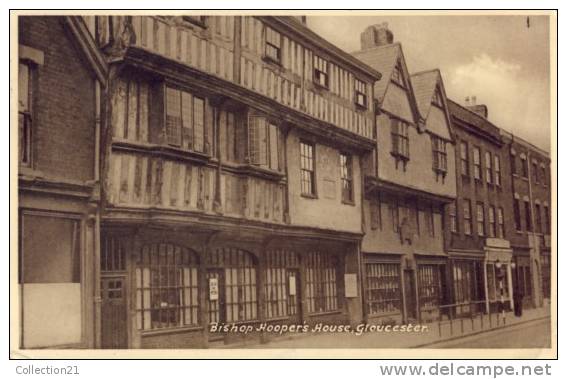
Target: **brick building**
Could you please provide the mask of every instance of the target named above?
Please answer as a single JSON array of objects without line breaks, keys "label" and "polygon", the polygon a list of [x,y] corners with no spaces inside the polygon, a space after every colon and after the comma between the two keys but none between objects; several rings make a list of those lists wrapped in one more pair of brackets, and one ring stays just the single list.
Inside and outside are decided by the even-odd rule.
[{"label": "brick building", "polygon": [[18,24],[19,45],[18,90],[19,165],[18,176],[19,242],[19,322],[20,346],[24,348],[53,347],[92,347],[95,333],[94,322],[96,298],[94,291],[98,236],[99,182],[97,159],[100,103],[106,78],[106,63],[90,39],[83,20],[73,17],[20,17]]},{"label": "brick building", "polygon": [[530,143],[504,130],[500,130],[505,144],[503,151],[509,166],[508,177],[509,186],[507,228],[516,265],[513,277],[515,283],[514,288],[523,298],[524,307],[537,307],[542,306],[544,299],[550,299],[551,293],[551,181],[549,154]]},{"label": "brick building", "polygon": [[361,35],[362,49],[352,54],[382,73],[384,77],[374,85],[377,142],[375,150],[364,162],[365,195],[364,204],[365,235],[362,246],[363,255],[364,301],[367,319],[377,319],[381,322],[402,321],[408,322],[419,321],[424,322],[436,319],[440,316],[440,306],[450,303],[447,290],[448,270],[443,234],[443,208],[456,197],[454,147],[444,88],[440,73],[436,70],[409,75],[401,44],[393,42],[393,35],[385,24],[368,27]]}]

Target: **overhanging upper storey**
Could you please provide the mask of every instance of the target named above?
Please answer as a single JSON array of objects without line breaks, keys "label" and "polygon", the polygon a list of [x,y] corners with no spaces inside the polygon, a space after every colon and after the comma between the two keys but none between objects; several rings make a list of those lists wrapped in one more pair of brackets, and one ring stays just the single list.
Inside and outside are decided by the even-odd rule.
[{"label": "overhanging upper storey", "polygon": [[[355,59],[323,39],[292,18],[286,17],[219,16],[106,16],[99,18],[94,31],[101,47],[115,62],[127,58],[138,65],[148,64],[150,68],[173,74],[181,81],[193,79],[200,80],[202,85],[244,102],[252,101],[260,108],[272,109],[290,118],[297,127],[312,128],[316,134],[332,134],[356,145],[354,138],[368,141],[374,139],[373,124],[373,83],[381,78],[378,72]],[[365,149],[372,149],[371,143],[367,143]]]}]

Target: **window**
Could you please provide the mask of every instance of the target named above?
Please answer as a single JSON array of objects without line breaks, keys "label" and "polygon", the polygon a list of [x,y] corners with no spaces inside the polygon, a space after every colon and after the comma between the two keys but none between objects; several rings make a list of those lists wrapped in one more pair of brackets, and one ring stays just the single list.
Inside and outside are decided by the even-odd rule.
[{"label": "window", "polygon": [[249,115],[248,120],[248,135],[249,157],[250,164],[258,166],[262,166],[271,170],[280,171],[281,167],[280,163],[281,137],[279,128],[274,124],[270,122],[263,116]]},{"label": "window", "polygon": [[32,113],[33,83],[33,78],[31,66],[28,64],[20,62],[19,66],[18,83],[18,103],[19,145],[19,163],[24,166],[31,166],[32,149],[31,144],[32,123],[33,111]]},{"label": "window", "polygon": [[314,153],[314,145],[306,142],[300,142],[300,158],[301,180],[301,191],[302,195],[312,196],[316,196],[315,189],[315,169],[314,164],[315,160]]},{"label": "window", "polygon": [[492,160],[492,158],[491,153],[487,151],[486,153],[485,151],[485,164],[486,176],[486,180],[488,184],[492,184],[493,182]]},{"label": "window", "polygon": [[528,166],[527,159],[524,155],[520,157],[521,161],[522,175],[524,178],[528,178]]},{"label": "window", "polygon": [[324,59],[316,55],[313,55],[313,82],[323,87],[328,88],[329,86],[328,66],[328,62]]},{"label": "window", "polygon": [[485,228],[484,209],[484,205],[481,203],[477,203],[477,232],[478,236],[484,236],[485,234]]},{"label": "window", "polygon": [[549,210],[548,206],[544,205],[543,207],[544,211],[544,217],[545,229],[544,233],[547,234],[551,234],[551,232],[550,223],[551,223]]},{"label": "window", "polygon": [[440,89],[439,87],[436,87],[433,97],[432,103],[438,107],[442,108],[443,106],[443,104]]},{"label": "window", "polygon": [[297,255],[290,251],[279,250],[275,251],[269,251],[266,255],[266,268],[264,271],[265,284],[266,318],[282,317],[297,314],[298,310],[297,303],[297,297],[299,290],[299,284],[297,281],[297,273],[299,266],[299,261]]},{"label": "window", "polygon": [[543,166],[541,166],[541,171],[540,180],[543,186],[545,186],[547,185],[546,168]]},{"label": "window", "polygon": [[370,200],[370,207],[371,229],[375,230],[379,228],[382,228],[381,207],[381,202],[379,198],[373,198],[371,199]]},{"label": "window", "polygon": [[435,236],[434,219],[434,212],[432,207],[430,207],[426,212],[427,225],[428,231],[429,236],[433,237]]},{"label": "window", "polygon": [[400,264],[388,263],[368,263],[365,265],[366,271],[366,302],[369,315],[377,315],[401,313],[400,267]]},{"label": "window", "polygon": [[480,157],[480,148],[475,146],[474,148],[473,146],[473,169],[474,179],[479,181],[482,180],[481,164]]},{"label": "window", "polygon": [[[483,271],[480,266],[480,262],[476,262],[471,260],[453,260],[452,264],[453,270],[454,299],[457,304],[466,304],[476,300],[478,300],[480,294],[484,292],[483,290],[479,290],[479,286],[483,283],[482,279],[478,280]],[[465,305],[461,307],[457,307],[457,315],[471,310],[468,306]]]},{"label": "window", "polygon": [[464,176],[470,176],[469,169],[468,146],[467,142],[462,141],[460,145],[460,152],[461,170],[461,174]]},{"label": "window", "polygon": [[409,128],[407,123],[395,118],[390,119],[391,124],[392,144],[392,154],[397,158],[404,160],[409,160],[409,134],[408,130]]},{"label": "window", "polygon": [[456,207],[456,203],[453,203],[448,205],[449,223],[450,230],[453,234],[458,232],[457,211]]},{"label": "window", "polygon": [[341,185],[342,201],[348,203],[353,203],[354,201],[353,187],[352,166],[352,157],[353,156],[341,153],[340,156]]},{"label": "window", "polygon": [[436,265],[429,264],[427,265],[419,265],[418,268],[419,298],[420,309],[426,309],[437,308],[440,304],[440,288],[439,267]]},{"label": "window", "polygon": [[532,231],[533,228],[532,227],[531,212],[530,205],[529,201],[525,200],[524,203],[525,220],[526,224],[526,230],[528,231]]},{"label": "window", "polygon": [[198,291],[198,263],[196,254],[188,249],[171,244],[162,243],[143,246],[136,268],[136,316],[138,328],[143,330],[199,325],[198,312],[199,308]]},{"label": "window", "polygon": [[397,204],[395,203],[390,203],[389,205],[393,229],[394,233],[398,233],[399,231],[400,223],[399,218],[399,208]]},{"label": "window", "polygon": [[306,257],[306,293],[307,309],[308,313],[313,313],[333,311],[338,309],[337,282],[337,273],[338,261],[335,256],[318,252],[309,252]]},{"label": "window", "polygon": [[510,158],[511,171],[513,175],[517,175],[518,173],[517,171],[516,158],[517,160],[516,155],[513,151]]},{"label": "window", "polygon": [[433,161],[433,168],[435,172],[445,175],[447,171],[447,142],[439,137],[433,136],[431,138],[432,143]]},{"label": "window", "polygon": [[204,146],[205,108],[205,100],[187,92],[168,87],[166,89],[166,138],[167,144],[174,146],[199,152],[205,152]]},{"label": "window", "polygon": [[281,34],[269,27],[266,27],[265,32],[265,56],[269,59],[277,63],[281,63]]},{"label": "window", "polygon": [[494,155],[494,184],[499,187],[500,185],[501,187],[501,175],[500,158],[498,155]]},{"label": "window", "polygon": [[208,256],[207,282],[209,286],[216,281],[218,288],[218,300],[211,299],[207,296],[209,319],[209,323],[224,322],[238,322],[258,319],[257,311],[258,307],[257,292],[257,277],[256,262],[250,253],[236,248],[221,248],[211,252]]},{"label": "window", "polygon": [[355,79],[355,104],[359,107],[366,109],[368,107],[367,102],[366,87],[366,83],[358,79]]},{"label": "window", "polygon": [[472,218],[471,205],[471,201],[468,199],[464,199],[463,202],[463,208],[464,230],[464,234],[467,235],[471,235],[472,227]]},{"label": "window", "polygon": [[392,80],[397,84],[405,88],[405,82],[403,74],[402,65],[400,60],[398,60],[392,74]]},{"label": "window", "polygon": [[499,207],[497,216],[498,218],[498,238],[505,238],[504,218],[503,212],[504,214],[504,212],[502,207]]},{"label": "window", "polygon": [[489,213],[488,212],[489,220],[489,237],[493,237],[493,238],[497,236],[496,220],[495,207],[491,205],[488,209]]},{"label": "window", "polygon": [[515,198],[513,203],[514,213],[515,227],[517,231],[521,231],[522,229],[521,222],[520,205],[520,200]]},{"label": "window", "polygon": [[532,162],[533,172],[533,179],[536,184],[539,182],[538,177],[538,166],[537,162]]},{"label": "window", "polygon": [[536,222],[535,228],[536,226],[536,232],[538,233],[542,233],[542,224],[541,209],[540,204],[538,204],[536,203],[534,207],[536,208],[534,210],[535,214]]}]

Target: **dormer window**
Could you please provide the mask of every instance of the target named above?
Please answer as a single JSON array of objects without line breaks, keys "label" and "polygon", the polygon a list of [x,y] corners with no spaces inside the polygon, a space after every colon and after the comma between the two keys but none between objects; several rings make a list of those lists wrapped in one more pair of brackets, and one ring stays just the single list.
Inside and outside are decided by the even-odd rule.
[{"label": "dormer window", "polygon": [[328,62],[324,59],[318,56],[314,55],[313,58],[313,82],[322,87],[327,88],[329,87],[328,66]]},{"label": "dormer window", "polygon": [[360,80],[356,79],[355,80],[355,102],[356,106],[357,106],[364,109],[368,108],[367,102],[366,87],[366,83]]},{"label": "dormer window", "polygon": [[392,75],[392,80],[397,84],[405,88],[405,83],[403,75],[403,69],[402,71],[401,61],[398,60],[397,64],[394,68]]},{"label": "dormer window", "polygon": [[266,27],[265,32],[265,57],[272,61],[276,63],[281,63],[281,34],[269,27]]}]

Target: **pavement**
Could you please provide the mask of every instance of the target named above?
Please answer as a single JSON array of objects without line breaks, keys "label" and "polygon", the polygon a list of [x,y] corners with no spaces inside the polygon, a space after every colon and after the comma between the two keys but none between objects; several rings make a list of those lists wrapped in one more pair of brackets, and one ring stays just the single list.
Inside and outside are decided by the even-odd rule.
[{"label": "pavement", "polygon": [[[451,322],[445,321],[441,324],[437,322],[420,325],[424,330],[419,332],[369,331],[359,334],[355,332],[341,333],[310,332],[304,333],[290,333],[273,339],[265,343],[244,346],[248,348],[274,349],[281,348],[417,348],[444,347],[442,343],[447,343],[447,347],[453,347],[450,341],[458,341],[463,339],[516,327],[516,329],[510,329],[511,334],[504,334],[499,337],[504,341],[508,338],[509,346],[497,346],[502,344],[497,338],[476,343],[484,346],[505,347],[523,347],[518,338],[520,326],[538,321],[538,327],[532,331],[534,337],[540,333],[547,334],[551,339],[550,312],[549,305],[539,308],[524,310],[522,317],[515,317],[513,313],[507,313],[504,321],[500,314],[485,315],[472,319],[468,318],[455,320]],[[538,340],[538,344],[545,344],[546,340]],[[458,342],[455,342],[454,347],[458,347]]]}]

